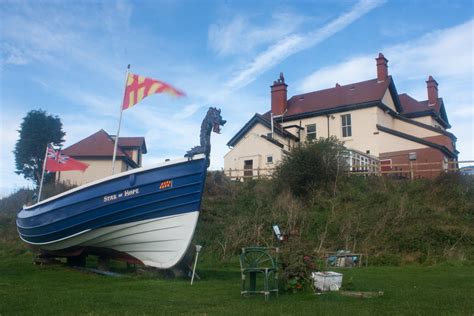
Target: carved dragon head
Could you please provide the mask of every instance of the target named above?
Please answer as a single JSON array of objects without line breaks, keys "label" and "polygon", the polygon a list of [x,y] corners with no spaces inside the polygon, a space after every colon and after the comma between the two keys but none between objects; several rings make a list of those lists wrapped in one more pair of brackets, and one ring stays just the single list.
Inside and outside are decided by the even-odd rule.
[{"label": "carved dragon head", "polygon": [[208,123],[212,125],[212,129],[215,133],[220,134],[220,127],[226,124],[226,120],[223,120],[221,114],[221,110],[213,107],[210,107],[207,114],[208,122]]}]

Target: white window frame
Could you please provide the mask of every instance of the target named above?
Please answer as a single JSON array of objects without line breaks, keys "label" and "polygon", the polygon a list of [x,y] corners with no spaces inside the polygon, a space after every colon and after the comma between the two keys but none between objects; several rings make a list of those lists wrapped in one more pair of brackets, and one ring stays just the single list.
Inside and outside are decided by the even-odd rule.
[{"label": "white window frame", "polygon": [[[266,158],[266,164],[273,164],[273,155],[267,155]],[[269,157],[271,160],[272,161],[269,161]]]},{"label": "white window frame", "polygon": [[[306,140],[309,141],[313,141],[317,139],[317,128],[316,123],[312,123],[314,124],[308,124],[305,126],[306,134]],[[314,132],[308,132],[308,127],[310,126],[314,126]],[[310,137],[311,134],[311,139]]]},{"label": "white window frame", "polygon": [[[349,113],[350,114],[345,114],[341,115],[341,132],[342,138],[348,138],[352,137],[352,123],[351,114]],[[349,120],[346,119],[348,118]]]}]

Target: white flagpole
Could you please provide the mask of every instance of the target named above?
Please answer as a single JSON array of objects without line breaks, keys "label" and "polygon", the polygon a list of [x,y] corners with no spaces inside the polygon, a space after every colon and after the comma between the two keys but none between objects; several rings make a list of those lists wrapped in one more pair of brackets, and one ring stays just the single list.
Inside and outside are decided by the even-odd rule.
[{"label": "white flagpole", "polygon": [[46,166],[47,156],[48,151],[49,143],[47,143],[46,148],[43,164],[43,166],[41,178],[39,190],[38,194],[38,198],[37,202],[40,202],[41,198],[42,189],[43,185],[45,170]]},{"label": "white flagpole", "polygon": [[[115,165],[116,155],[118,143],[119,136],[121,125],[123,110],[123,99],[120,105],[120,112],[118,128],[115,138],[114,149],[113,153],[112,168],[112,174],[116,173],[115,172]],[[125,84],[124,93],[124,95],[126,90],[130,69],[130,63],[127,68]]]}]

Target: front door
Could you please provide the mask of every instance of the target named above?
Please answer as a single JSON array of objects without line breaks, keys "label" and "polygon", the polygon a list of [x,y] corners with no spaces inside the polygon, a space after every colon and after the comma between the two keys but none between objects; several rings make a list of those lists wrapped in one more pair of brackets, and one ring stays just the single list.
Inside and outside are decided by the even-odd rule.
[{"label": "front door", "polygon": [[244,163],[244,178],[253,178],[253,160],[245,160]]}]

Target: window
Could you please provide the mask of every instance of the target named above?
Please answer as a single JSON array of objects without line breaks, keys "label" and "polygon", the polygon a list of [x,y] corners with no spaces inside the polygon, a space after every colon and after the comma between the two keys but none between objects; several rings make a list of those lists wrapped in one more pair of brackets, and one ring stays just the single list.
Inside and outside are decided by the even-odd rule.
[{"label": "window", "polygon": [[346,115],[341,115],[342,127],[342,137],[350,137],[352,136],[351,121],[351,114],[344,114]]},{"label": "window", "polygon": [[306,125],[306,139],[309,141],[315,140],[316,138],[316,124],[308,124],[310,125]]},{"label": "window", "polygon": [[273,157],[270,155],[266,157],[267,159],[267,164],[272,164],[273,162]]}]

